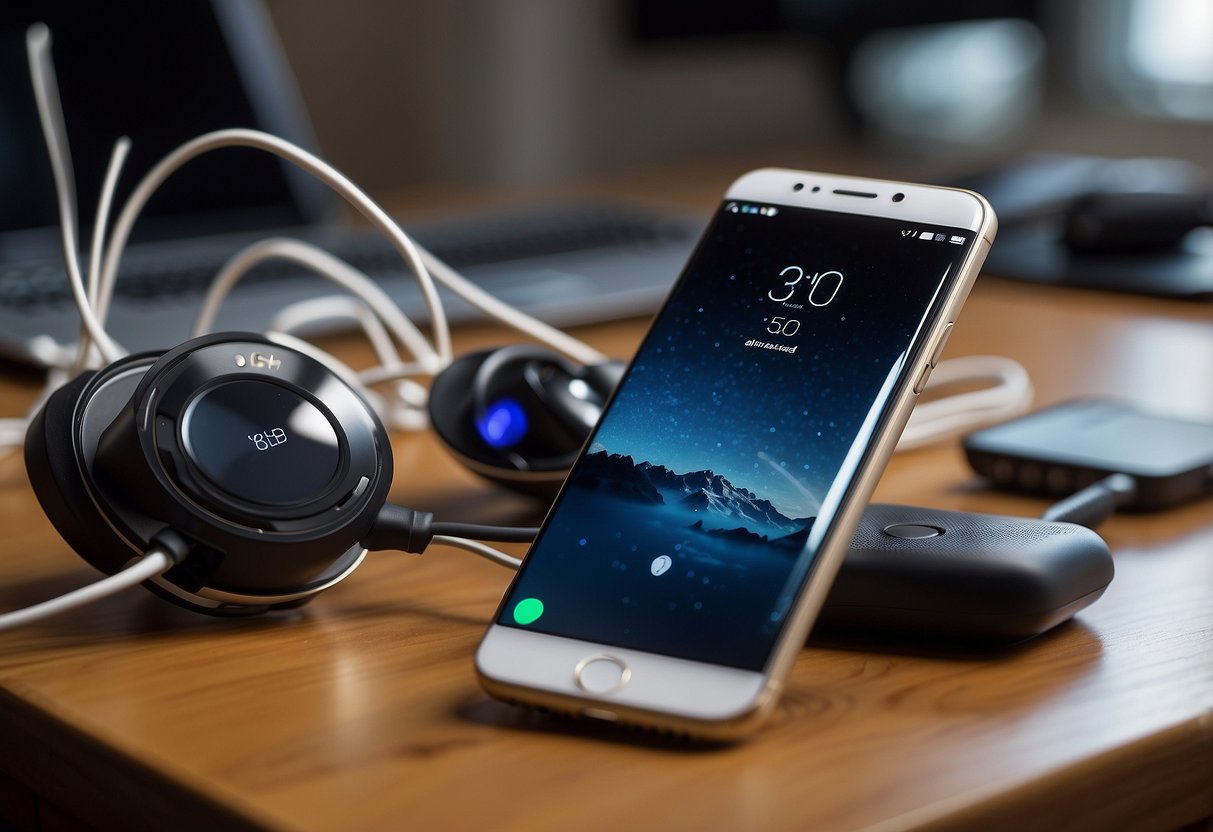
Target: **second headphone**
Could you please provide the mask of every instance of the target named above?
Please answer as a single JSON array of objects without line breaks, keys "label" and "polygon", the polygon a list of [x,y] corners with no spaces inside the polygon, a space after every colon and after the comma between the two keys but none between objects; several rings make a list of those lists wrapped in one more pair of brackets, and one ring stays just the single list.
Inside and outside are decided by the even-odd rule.
[{"label": "second headphone", "polygon": [[537,345],[521,344],[468,354],[454,361],[435,378],[430,390],[429,415],[435,432],[465,466],[489,480],[521,492],[550,498],[560,485],[623,374],[624,364],[615,360],[584,366]]}]

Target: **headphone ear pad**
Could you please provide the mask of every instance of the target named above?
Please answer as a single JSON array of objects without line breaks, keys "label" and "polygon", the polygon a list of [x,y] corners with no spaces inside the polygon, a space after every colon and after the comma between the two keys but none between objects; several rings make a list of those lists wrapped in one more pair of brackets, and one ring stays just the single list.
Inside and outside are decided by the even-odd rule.
[{"label": "headphone ear pad", "polygon": [[92,392],[98,374],[88,371],[55,391],[41,408],[28,427],[24,447],[25,464],[32,488],[43,510],[63,539],[86,561],[103,572],[112,574],[122,569],[135,554],[109,525],[96,506],[83,480],[76,439],[75,422],[81,400]]}]

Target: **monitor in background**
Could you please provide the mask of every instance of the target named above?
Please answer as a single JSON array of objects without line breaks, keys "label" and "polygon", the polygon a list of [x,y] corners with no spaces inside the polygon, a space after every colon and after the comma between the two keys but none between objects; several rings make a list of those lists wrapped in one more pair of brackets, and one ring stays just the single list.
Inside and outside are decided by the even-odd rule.
[{"label": "monitor in background", "polygon": [[[58,244],[58,215],[51,172],[33,97],[25,49],[25,31],[33,22],[45,22],[52,31],[54,57],[75,165],[81,226],[88,229],[113,142],[124,134],[134,141],[119,199],[129,191],[137,177],[177,145],[203,132],[226,127],[257,127],[307,145],[311,143],[307,124],[259,4],[237,0],[177,3],[142,0],[135,2],[83,4],[60,0],[10,0],[0,7],[0,206],[0,259],[52,254]],[[298,224],[318,220],[326,195],[264,154],[234,148],[193,161],[159,191],[137,229],[139,239],[175,237]]]},{"label": "monitor in background", "polygon": [[[79,335],[79,320],[64,271],[52,177],[25,64],[26,27],[39,20],[49,24],[76,174],[83,240],[87,241],[102,179],[114,140],[125,134],[135,143],[117,199],[165,154],[196,135],[221,128],[254,127],[307,146],[311,143],[307,119],[261,4],[252,0],[170,3],[149,1],[81,7],[59,0],[38,3],[20,0],[0,12],[0,356],[38,364],[58,364]],[[344,227],[336,196],[318,182],[261,151],[229,147],[190,161],[152,199],[123,255],[107,325],[129,351],[167,349],[190,332],[203,294],[224,263],[245,246],[267,236],[287,236],[312,242],[365,272],[413,319],[423,323],[428,315],[414,279],[387,240],[366,230]],[[526,206],[411,225],[409,229],[431,251],[503,301],[558,326],[650,313],[682,268],[702,227],[703,220],[606,203]],[[291,305],[338,292],[330,283],[289,264],[267,263],[256,268],[221,308],[215,328],[262,332]],[[473,307],[448,295],[447,314],[453,321],[478,316]],[[349,319],[338,314],[312,323],[310,334],[350,327]]]}]

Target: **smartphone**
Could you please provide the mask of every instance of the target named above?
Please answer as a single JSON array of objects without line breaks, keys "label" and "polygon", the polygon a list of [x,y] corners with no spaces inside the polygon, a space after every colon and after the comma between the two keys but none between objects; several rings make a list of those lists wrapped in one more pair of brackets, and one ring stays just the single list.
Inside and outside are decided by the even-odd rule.
[{"label": "smartphone", "polygon": [[767,716],[833,580],[868,498],[935,363],[996,231],[995,217],[984,198],[967,191],[780,169],[761,169],[733,183],[582,450],[476,653],[477,674],[488,693],[506,700],[719,739],[743,737]]}]

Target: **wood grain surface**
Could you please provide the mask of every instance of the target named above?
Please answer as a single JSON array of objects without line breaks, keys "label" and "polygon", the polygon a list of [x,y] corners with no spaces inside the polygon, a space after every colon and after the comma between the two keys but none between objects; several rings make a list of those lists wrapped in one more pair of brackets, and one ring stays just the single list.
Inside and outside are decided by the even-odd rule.
[{"label": "wood grain surface", "polygon": [[[810,642],[795,666],[778,716],[750,742],[717,748],[528,712],[488,700],[473,678],[472,652],[510,575],[466,553],[435,548],[424,556],[374,553],[353,577],[296,612],[241,622],[187,614],[139,590],[0,638],[0,816],[25,828],[34,816],[99,828],[468,829],[526,830],[611,829],[1169,829],[1213,815],[1213,500],[1160,514],[1116,516],[1101,529],[1116,555],[1117,576],[1105,596],[1066,626],[1013,649],[978,651],[873,642]],[[1080,395],[1107,394],[1213,420],[1213,307],[1030,286],[982,277],[944,355],[1011,355],[1029,367],[1041,405]],[[38,510],[17,455],[0,461],[0,610],[23,606],[89,581],[96,575],[67,548]],[[398,436],[393,499],[455,520],[534,523],[542,507],[494,488],[460,469],[429,435]],[[1018,515],[1038,515],[1044,502],[993,493],[969,473],[955,441],[897,455],[879,486],[878,500]],[[585,329],[581,334],[613,354],[629,354],[645,325],[633,321]],[[34,382],[0,384],[0,413],[18,413],[36,394]],[[480,327],[459,332],[458,348],[510,340],[505,332]],[[352,341],[334,347],[355,362],[367,356]]]}]

